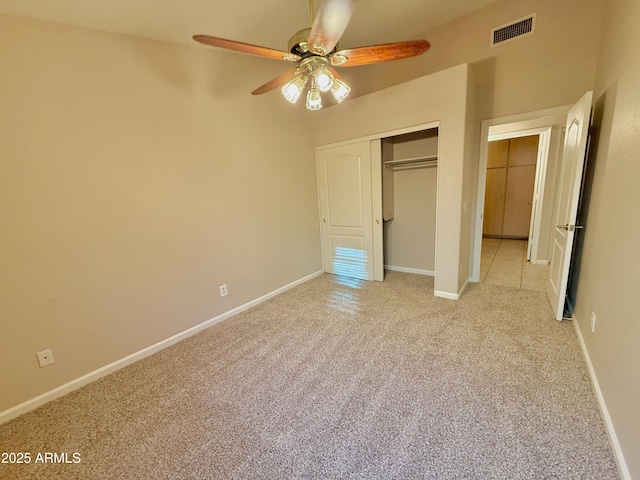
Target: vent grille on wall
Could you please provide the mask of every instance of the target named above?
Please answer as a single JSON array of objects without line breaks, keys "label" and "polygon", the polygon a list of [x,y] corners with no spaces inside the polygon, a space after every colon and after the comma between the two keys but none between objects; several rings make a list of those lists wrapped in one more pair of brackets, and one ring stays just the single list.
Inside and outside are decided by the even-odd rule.
[{"label": "vent grille on wall", "polygon": [[523,18],[495,28],[491,31],[491,47],[520,37],[533,34],[535,31],[535,13]]}]

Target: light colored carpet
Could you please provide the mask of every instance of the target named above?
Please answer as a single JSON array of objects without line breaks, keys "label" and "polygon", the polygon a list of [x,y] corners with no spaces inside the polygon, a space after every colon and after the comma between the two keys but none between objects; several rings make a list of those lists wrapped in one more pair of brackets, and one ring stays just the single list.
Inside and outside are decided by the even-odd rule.
[{"label": "light colored carpet", "polygon": [[324,275],[0,427],[0,452],[79,452],[81,464],[0,465],[1,478],[128,479],[228,478],[237,479],[325,478],[526,479],[610,479],[619,478],[572,324],[555,321],[544,293],[485,284],[472,285],[458,302],[432,297],[433,278],[388,271],[385,283],[368,283]]}]

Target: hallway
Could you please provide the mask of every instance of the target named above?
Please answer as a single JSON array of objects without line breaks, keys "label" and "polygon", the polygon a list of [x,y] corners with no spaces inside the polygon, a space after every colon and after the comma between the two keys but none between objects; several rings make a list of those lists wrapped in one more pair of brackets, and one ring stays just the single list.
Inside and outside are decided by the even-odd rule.
[{"label": "hallway", "polygon": [[532,290],[546,291],[546,287],[549,270],[549,265],[535,265],[526,260],[526,240],[518,240],[483,238],[482,246],[480,278],[481,282]]}]

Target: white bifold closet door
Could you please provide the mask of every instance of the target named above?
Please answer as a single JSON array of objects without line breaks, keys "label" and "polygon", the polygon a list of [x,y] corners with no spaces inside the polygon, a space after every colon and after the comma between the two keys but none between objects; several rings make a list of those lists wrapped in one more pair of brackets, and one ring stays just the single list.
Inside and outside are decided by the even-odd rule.
[{"label": "white bifold closet door", "polygon": [[381,201],[381,177],[380,144],[379,140],[368,140],[331,147],[319,147],[316,154],[324,267],[325,272],[366,280],[383,280]]}]

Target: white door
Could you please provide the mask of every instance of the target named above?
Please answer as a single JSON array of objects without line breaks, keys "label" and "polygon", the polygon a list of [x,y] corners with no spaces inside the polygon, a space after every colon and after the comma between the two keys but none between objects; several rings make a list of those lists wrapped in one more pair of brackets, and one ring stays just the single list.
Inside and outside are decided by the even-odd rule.
[{"label": "white door", "polygon": [[543,160],[545,153],[547,138],[546,132],[539,135],[539,140],[537,154],[535,175],[534,184],[534,193],[533,198],[529,203],[531,206],[530,222],[528,239],[527,244],[527,251],[526,260],[531,261],[532,251],[536,242],[537,244],[537,236],[535,235],[537,219],[539,198],[540,191],[544,188],[544,183],[543,176],[541,175]]},{"label": "white door", "polygon": [[375,220],[373,215],[382,209],[374,200],[380,198],[381,184],[381,174],[371,167],[381,168],[379,162],[372,161],[372,141],[364,141],[356,143],[328,148],[319,148],[316,155],[319,193],[324,269],[328,273],[368,280],[382,280],[382,250],[373,246],[382,244],[382,227],[379,215]]},{"label": "white door", "polygon": [[555,225],[552,235],[553,243],[550,272],[547,288],[547,293],[557,320],[562,320],[566,293],[569,269],[575,231],[575,223],[587,143],[592,99],[592,92],[587,92],[569,111],[567,119],[563,153],[561,162],[559,182],[557,191]]}]

